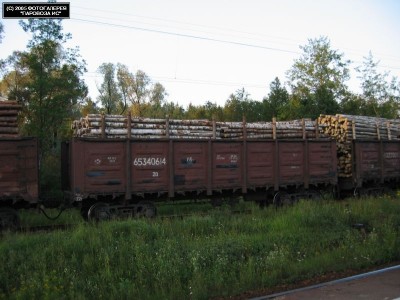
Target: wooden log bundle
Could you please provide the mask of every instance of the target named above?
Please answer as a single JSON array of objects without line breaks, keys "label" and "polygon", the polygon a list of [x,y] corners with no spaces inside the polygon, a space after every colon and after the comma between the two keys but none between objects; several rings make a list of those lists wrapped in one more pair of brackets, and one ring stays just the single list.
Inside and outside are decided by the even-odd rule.
[{"label": "wooden log bundle", "polygon": [[159,119],[131,117],[116,115],[108,115],[90,114],[85,117],[73,122],[72,128],[76,137],[111,138],[144,138],[155,139],[160,138],[183,139],[284,139],[292,139],[327,138],[322,127],[315,121],[307,119],[289,121],[255,122],[250,123],[242,122],[216,122],[203,119],[191,120],[165,119]]},{"label": "wooden log bundle", "polygon": [[18,137],[19,135],[17,119],[18,119],[18,114],[22,106],[15,101],[0,101],[0,137]]},{"label": "wooden log bundle", "polygon": [[[191,138],[208,139],[213,137],[213,122],[206,120],[188,120],[166,119],[158,119],[131,117],[129,126],[127,116],[113,115],[106,115],[90,114],[83,118],[73,122],[72,127],[74,131],[74,136],[83,137],[96,137],[119,138],[158,138]],[[131,128],[130,133],[128,129]]]},{"label": "wooden log bundle", "polygon": [[238,122],[217,122],[220,132],[221,138],[240,139],[244,138],[251,139],[263,138],[270,139],[295,139],[320,138],[327,137],[323,132],[322,128],[319,127],[318,123],[309,119],[303,119],[299,120],[285,121],[259,122],[250,123]]},{"label": "wooden log bundle", "polygon": [[400,140],[400,119],[389,119],[373,117],[350,115],[338,114],[335,115],[322,115],[318,118],[318,122],[323,129],[324,133],[335,139],[337,143],[338,167],[338,172],[340,177],[352,177],[352,140]]}]

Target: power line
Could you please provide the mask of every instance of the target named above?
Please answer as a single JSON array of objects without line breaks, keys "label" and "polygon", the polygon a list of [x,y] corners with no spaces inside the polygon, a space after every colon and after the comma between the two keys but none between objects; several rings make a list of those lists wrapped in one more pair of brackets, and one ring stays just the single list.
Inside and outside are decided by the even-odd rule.
[{"label": "power line", "polygon": [[207,41],[222,43],[248,47],[281,52],[295,54],[300,54],[300,52],[294,51],[278,48],[252,44],[241,42],[232,41],[213,38],[209,37],[201,36],[186,34],[154,29],[147,28],[134,26],[124,25],[98,21],[81,19],[77,18],[72,18],[70,19],[83,22],[96,24],[115,27],[122,28],[137,30],[146,32],[150,32],[154,33],[181,37]]},{"label": "power line", "polygon": [[[296,46],[302,41],[291,39],[275,36],[267,35],[253,32],[238,30],[230,28],[214,26],[210,26],[197,24],[193,23],[161,18],[145,16],[135,14],[118,12],[117,11],[97,9],[87,8],[80,6],[74,6],[80,9],[95,11],[120,15],[151,20],[160,21],[169,23],[173,23],[187,26],[188,25],[194,27],[203,28],[221,31],[227,31],[242,34],[256,36],[264,38],[270,38],[282,40],[287,41],[292,43],[296,43]],[[200,31],[199,29],[194,31]],[[103,16],[100,17],[103,18]],[[211,33],[214,34],[216,33]]]},{"label": "power line", "polygon": [[[168,82],[178,83],[193,84],[211,85],[218,86],[243,86],[251,88],[255,88],[266,89],[268,85],[264,84],[251,83],[235,82],[213,81],[207,80],[198,79],[184,78],[177,78],[162,76],[156,76],[148,75],[153,79]],[[88,72],[83,76],[87,77],[96,78],[103,78],[101,75],[96,72]]]},{"label": "power line", "polygon": [[[230,28],[226,28],[214,26],[210,26],[202,25],[186,22],[178,21],[170,19],[159,18],[155,17],[144,16],[135,14],[118,12],[117,11],[107,10],[88,8],[80,6],[76,6],[77,8],[85,10],[96,11],[105,13],[109,13],[117,15],[122,15],[132,17],[145,19],[165,22],[192,26],[200,28],[205,28],[222,31],[226,31],[236,33],[254,36],[263,38],[262,40],[262,41],[266,41],[264,38],[268,38],[277,39],[289,42],[298,44],[303,42],[298,40],[280,37],[268,35],[246,31],[237,30]],[[380,56],[384,56],[391,60],[399,61],[398,57],[391,55],[386,54],[378,53]],[[347,48],[351,53],[358,55],[366,55],[358,50]],[[222,33],[207,32],[206,31],[189,29],[189,30],[214,34],[220,34]],[[286,52],[300,54],[300,52],[293,51],[282,49]],[[395,69],[400,69],[400,67],[383,66]],[[146,24],[149,25],[160,26],[157,24]],[[110,18],[106,18],[109,19],[114,20],[116,19]],[[221,35],[227,35],[225,32]],[[102,15],[101,18],[105,18]],[[257,40],[261,40],[258,37]],[[274,47],[268,47],[274,49]],[[94,16],[88,16],[91,17],[96,17]],[[139,22],[145,24],[147,23]]]},{"label": "power line", "polygon": [[[300,55],[301,52],[284,49],[275,47],[271,47],[253,44],[220,39],[210,37],[194,35],[174,32],[162,30],[148,28],[129,25],[125,25],[106,22],[76,18],[70,18],[73,20],[107,26],[122,28],[131,29],[141,31],[180,37],[195,39],[220,43],[236,45],[237,46],[242,46],[261,49],[280,52]],[[382,69],[384,68],[396,70],[400,70],[400,66],[378,65],[377,67]],[[363,63],[360,61],[351,61],[357,63]]]}]

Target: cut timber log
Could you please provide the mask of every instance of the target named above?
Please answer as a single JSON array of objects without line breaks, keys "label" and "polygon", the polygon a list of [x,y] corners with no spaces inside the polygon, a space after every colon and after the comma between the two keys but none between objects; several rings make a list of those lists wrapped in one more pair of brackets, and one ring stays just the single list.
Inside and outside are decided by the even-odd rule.
[{"label": "cut timber log", "polygon": [[19,110],[23,107],[15,101],[0,101],[0,137],[14,137],[18,136],[18,124],[17,122]]},{"label": "cut timber log", "polygon": [[336,140],[337,144],[338,165],[339,177],[353,177],[352,170],[353,158],[351,142],[354,140],[400,140],[400,119],[388,119],[375,117],[348,115],[338,114],[336,115],[321,115],[318,119],[318,123],[323,129],[324,133]]},{"label": "cut timber log", "polygon": [[194,120],[164,119],[156,119],[115,115],[108,115],[90,114],[85,117],[72,123],[72,128],[74,132],[74,136],[83,137],[122,138],[190,138],[213,139],[275,139],[279,138],[290,139],[323,138],[329,137],[324,132],[324,128],[315,121],[307,119],[289,121],[257,122],[246,123],[245,120],[242,122],[218,122],[201,119]]}]

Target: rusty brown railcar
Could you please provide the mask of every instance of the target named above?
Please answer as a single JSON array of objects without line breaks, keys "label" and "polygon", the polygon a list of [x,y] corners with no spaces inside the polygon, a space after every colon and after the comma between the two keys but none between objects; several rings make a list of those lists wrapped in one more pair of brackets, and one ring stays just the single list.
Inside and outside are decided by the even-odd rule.
[{"label": "rusty brown railcar", "polygon": [[336,146],[334,141],[325,139],[301,140],[225,140],[211,139],[207,140],[149,139],[105,139],[73,138],[65,147],[63,152],[64,174],[69,180],[65,182],[65,188],[70,190],[72,200],[83,205],[84,214],[94,218],[109,217],[114,211],[124,211],[131,214],[142,213],[150,215],[155,214],[154,207],[148,201],[174,199],[185,197],[223,197],[233,195],[243,195],[246,199],[264,202],[268,200],[282,201],[284,195],[289,194],[293,197],[292,190],[296,190],[297,197],[309,197],[314,189],[322,187],[335,186],[337,182],[337,169]]},{"label": "rusty brown railcar", "polygon": [[0,138],[0,211],[1,227],[18,226],[18,215],[16,209],[33,206],[38,202],[39,192],[38,165],[38,146],[36,138],[26,138],[15,137],[11,138]]},{"label": "rusty brown railcar", "polygon": [[397,140],[353,140],[351,145],[352,161],[352,172],[350,177],[339,177],[339,188],[343,191],[352,191],[355,196],[380,194],[388,188],[393,188],[398,187],[400,180],[400,142]]}]

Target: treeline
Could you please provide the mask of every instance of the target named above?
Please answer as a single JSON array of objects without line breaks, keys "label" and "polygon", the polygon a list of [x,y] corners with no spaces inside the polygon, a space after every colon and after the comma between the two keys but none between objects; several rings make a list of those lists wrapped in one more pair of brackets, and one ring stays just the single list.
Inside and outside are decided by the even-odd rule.
[{"label": "treeline", "polygon": [[[189,105],[185,107],[168,97],[167,91],[162,84],[155,82],[142,70],[131,71],[126,65],[120,64],[103,63],[97,70],[102,77],[101,83],[98,87],[99,95],[96,99],[90,98],[83,76],[86,71],[86,63],[79,53],[79,48],[67,48],[66,43],[72,36],[68,33],[64,33],[61,19],[29,19],[20,21],[20,27],[32,36],[25,50],[16,50],[7,57],[0,60],[0,97],[17,101],[22,109],[19,115],[18,124],[22,135],[38,137],[39,142],[41,169],[41,182],[43,190],[57,189],[59,169],[60,141],[72,136],[71,124],[73,120],[90,113],[126,114],[130,111],[135,116],[155,118],[164,118],[167,114],[170,118],[181,119],[214,119],[218,121],[241,121],[244,115],[248,122],[261,121],[270,121],[274,116],[279,120],[306,118],[314,119],[321,114],[347,114],[384,117],[393,119],[398,117],[400,98],[400,84],[397,78],[393,77],[387,72],[378,72],[378,63],[370,52],[361,65],[354,67],[360,83],[361,92],[355,93],[350,90],[347,84],[350,79],[350,61],[345,59],[344,54],[331,48],[330,42],[327,37],[311,38],[306,45],[300,47],[302,54],[295,60],[283,79],[275,78],[271,83],[266,82],[266,96],[262,99],[253,99],[244,88],[232,92],[222,105],[220,99],[211,99],[202,105]],[[0,43],[5,30],[0,21]],[[191,95],[187,95],[189,101]]]},{"label": "treeline", "polygon": [[286,83],[277,77],[266,86],[267,95],[262,99],[253,99],[249,93],[243,88],[231,93],[222,105],[212,101],[207,101],[202,105],[189,105],[185,107],[168,98],[167,90],[159,83],[153,83],[146,73],[140,70],[135,73],[130,72],[126,66],[122,64],[103,63],[98,70],[103,76],[103,81],[99,89],[100,95],[96,102],[89,98],[81,105],[81,114],[94,113],[123,114],[129,111],[135,116],[161,118],[167,115],[173,118],[184,118],[189,119],[200,118],[215,119],[219,121],[241,121],[244,115],[248,121],[267,121],[275,117],[280,120],[286,120],[304,118],[316,118],[321,114],[334,114],[338,113],[393,118],[398,118],[400,95],[400,83],[396,77],[391,77],[389,72],[379,72],[379,62],[369,53],[361,64],[353,68],[360,83],[360,92],[356,93],[350,90],[347,84],[350,79],[350,68],[352,62],[345,59],[344,54],[332,49],[328,38],[322,37],[314,39],[310,39],[305,46],[300,46],[303,52],[299,58],[295,59],[293,65],[286,73]]},{"label": "treeline", "polygon": [[[304,46],[300,46],[302,52],[287,72],[284,79],[276,78],[270,83],[266,82],[266,96],[262,99],[255,99],[243,88],[232,92],[222,105],[220,99],[212,99],[201,105],[190,104],[186,107],[169,98],[167,90],[161,83],[155,82],[142,70],[131,71],[125,64],[104,63],[98,67],[98,72],[103,77],[98,87],[99,95],[95,100],[90,97],[82,75],[86,72],[86,63],[79,53],[79,48],[69,49],[65,45],[72,35],[63,33],[62,20],[50,19],[31,19],[19,22],[23,30],[30,33],[32,37],[24,51],[17,50],[1,61],[2,79],[0,83],[0,96],[18,101],[22,108],[19,121],[20,128],[25,135],[37,136],[40,142],[41,156],[57,151],[57,145],[60,140],[71,136],[70,122],[89,113],[126,114],[130,111],[133,116],[156,118],[163,118],[167,116],[177,119],[214,119],[218,121],[241,121],[244,115],[248,122],[269,121],[275,116],[279,121],[303,118],[316,118],[321,114],[345,114],[386,117],[392,119],[398,117],[400,98],[400,84],[397,78],[390,76],[389,72],[379,72],[378,63],[370,52],[360,65],[353,67],[360,84],[360,93],[352,92],[348,86],[352,62],[346,59],[344,54],[332,48],[328,37],[311,38]],[[189,101],[191,95],[187,95]]]}]

